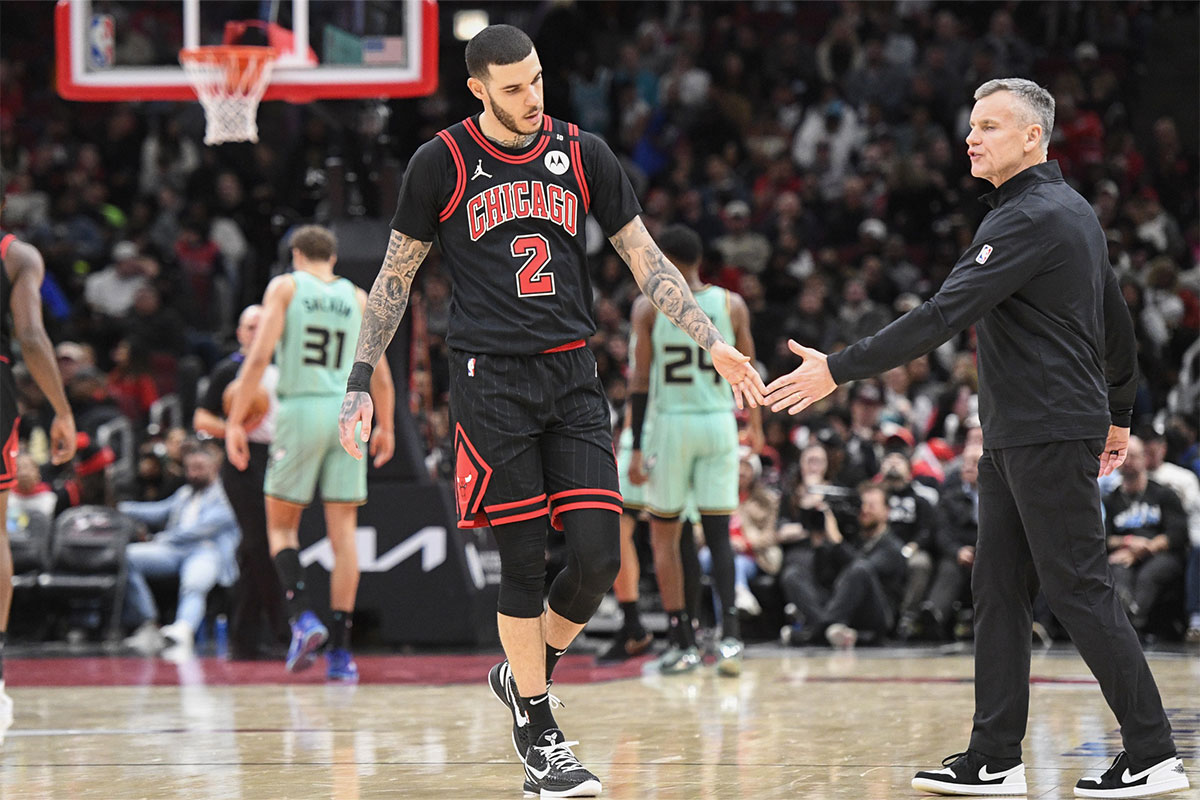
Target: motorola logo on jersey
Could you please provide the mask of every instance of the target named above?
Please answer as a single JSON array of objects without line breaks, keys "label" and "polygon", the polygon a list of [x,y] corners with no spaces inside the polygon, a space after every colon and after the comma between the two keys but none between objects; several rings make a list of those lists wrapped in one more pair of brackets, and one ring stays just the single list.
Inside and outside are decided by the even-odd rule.
[{"label": "motorola logo on jersey", "polygon": [[537,219],[546,220],[561,226],[571,236],[577,235],[579,203],[578,197],[571,191],[557,184],[538,181],[517,181],[497,185],[481,192],[470,199],[467,204],[467,213],[471,240],[476,241],[489,231],[509,221],[521,219]]},{"label": "motorola logo on jersey", "polygon": [[570,162],[566,154],[560,151],[550,151],[545,155],[544,160],[545,167],[552,173],[556,175],[561,175],[567,172],[570,167]]}]

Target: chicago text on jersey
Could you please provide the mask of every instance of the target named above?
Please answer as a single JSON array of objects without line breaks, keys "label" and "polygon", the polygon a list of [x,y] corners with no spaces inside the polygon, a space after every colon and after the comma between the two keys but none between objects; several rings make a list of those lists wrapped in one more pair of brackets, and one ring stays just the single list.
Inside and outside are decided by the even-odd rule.
[{"label": "chicago text on jersey", "polygon": [[471,241],[477,241],[490,230],[506,222],[518,219],[543,219],[562,226],[567,233],[574,236],[577,232],[579,200],[574,193],[557,184],[546,184],[536,180],[504,183],[481,192],[470,199],[467,208]]}]

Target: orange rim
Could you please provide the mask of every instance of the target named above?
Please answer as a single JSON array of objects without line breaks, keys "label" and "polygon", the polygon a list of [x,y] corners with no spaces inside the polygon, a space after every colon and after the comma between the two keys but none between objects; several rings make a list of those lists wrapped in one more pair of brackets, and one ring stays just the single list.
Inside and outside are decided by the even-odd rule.
[{"label": "orange rim", "polygon": [[264,60],[268,59],[273,60],[278,56],[277,48],[265,46],[220,45],[180,49],[179,60],[184,63],[191,62],[196,63],[216,61],[220,59],[231,59],[244,64],[254,59]]},{"label": "orange rim", "polygon": [[185,67],[207,71],[209,67],[222,70],[225,81],[215,80],[200,73],[190,76],[199,96],[207,88],[229,96],[238,97],[256,93],[261,94],[259,90],[269,79],[270,68],[278,54],[278,49],[267,46],[216,45],[180,50],[179,62]]}]

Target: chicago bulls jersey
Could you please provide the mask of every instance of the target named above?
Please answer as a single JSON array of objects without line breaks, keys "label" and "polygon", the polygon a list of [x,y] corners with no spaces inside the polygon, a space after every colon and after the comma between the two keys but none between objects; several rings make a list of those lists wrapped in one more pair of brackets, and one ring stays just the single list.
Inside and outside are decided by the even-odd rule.
[{"label": "chicago bulls jersey", "polygon": [[642,211],[616,158],[600,138],[580,131],[577,126],[544,116],[543,129],[530,145],[521,149],[507,149],[483,137],[476,116],[450,127],[417,150],[406,172],[392,228],[425,243],[437,240],[453,284],[447,344],[459,351],[511,355],[532,355],[589,337],[595,330],[585,244],[585,217],[590,213],[610,237]]}]

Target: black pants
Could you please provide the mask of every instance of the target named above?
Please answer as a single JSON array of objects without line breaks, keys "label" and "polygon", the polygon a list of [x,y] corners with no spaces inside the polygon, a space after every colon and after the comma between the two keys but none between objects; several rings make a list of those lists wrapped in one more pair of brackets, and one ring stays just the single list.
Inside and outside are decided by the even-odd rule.
[{"label": "black pants", "polygon": [[1159,552],[1132,566],[1112,566],[1117,593],[1128,613],[1135,628],[1142,632],[1147,626],[1151,612],[1163,595],[1182,580],[1185,570],[1184,559],[1174,552]]},{"label": "black pants", "polygon": [[[947,624],[954,618],[954,604],[960,600],[970,583],[972,567],[959,564],[956,552],[942,558],[938,563],[934,579],[926,602],[936,613],[938,618],[943,624]],[[944,630],[937,632],[944,635]]]},{"label": "black pants", "polygon": [[859,558],[844,569],[835,582],[832,593],[823,611],[822,626],[841,623],[861,631],[873,633],[878,637],[886,635],[894,625],[894,616],[891,603],[873,567],[864,559]]},{"label": "black pants", "polygon": [[786,544],[783,549],[783,562],[778,582],[786,603],[795,605],[798,615],[806,621],[812,620],[817,610],[822,608],[828,597],[828,591],[817,582],[815,571],[815,549],[807,541]]},{"label": "black pants", "polygon": [[802,549],[796,548],[785,561],[780,580],[781,587],[787,602],[795,604],[798,615],[816,635],[832,624],[838,623],[879,636],[885,635],[893,625],[894,615],[891,603],[874,570],[865,559],[856,559],[846,566],[828,589],[820,583],[815,573],[815,551],[809,548]]},{"label": "black pants", "polygon": [[226,461],[221,468],[221,480],[237,519],[242,535],[237,554],[239,577],[235,586],[230,631],[231,649],[235,657],[251,657],[260,652],[262,648],[286,639],[288,628],[282,590],[269,551],[263,487],[268,457],[267,444],[251,443],[249,467],[242,473]]},{"label": "black pants", "polygon": [[1106,552],[1097,477],[1103,440],[1082,440],[986,450],[979,463],[979,534],[972,580],[975,610],[975,716],[970,748],[996,758],[1019,758],[1028,718],[1032,603],[1040,583],[1052,611],[1063,625],[1096,678],[1120,725],[1125,749],[1136,764],[1149,764],[1176,753],[1162,701],[1136,635],[1116,594]]}]

